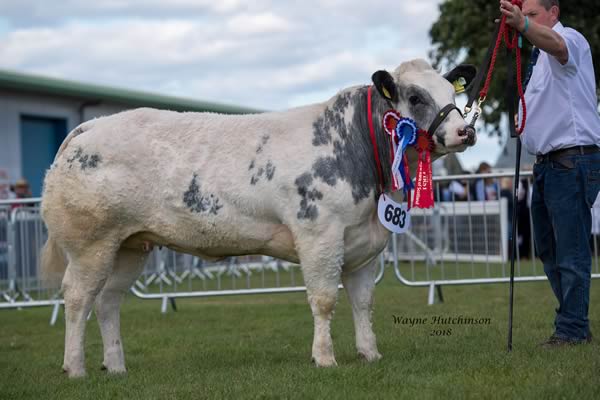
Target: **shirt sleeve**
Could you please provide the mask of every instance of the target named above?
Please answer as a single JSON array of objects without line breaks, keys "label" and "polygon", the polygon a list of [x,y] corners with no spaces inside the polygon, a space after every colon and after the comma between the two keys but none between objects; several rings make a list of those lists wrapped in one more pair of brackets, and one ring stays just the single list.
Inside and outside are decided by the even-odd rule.
[{"label": "shirt sleeve", "polygon": [[581,54],[587,44],[584,38],[576,31],[572,29],[566,29],[562,32],[557,32],[564,39],[568,52],[568,60],[566,64],[562,65],[555,57],[549,56],[550,62],[549,62],[553,75],[562,74],[566,73],[571,74],[577,74],[578,66]]}]

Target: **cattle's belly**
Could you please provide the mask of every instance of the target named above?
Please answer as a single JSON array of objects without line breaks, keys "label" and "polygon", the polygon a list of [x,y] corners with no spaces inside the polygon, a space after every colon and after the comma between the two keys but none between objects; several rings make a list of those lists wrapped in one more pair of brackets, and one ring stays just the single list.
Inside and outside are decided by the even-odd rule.
[{"label": "cattle's belly", "polygon": [[139,232],[129,237],[123,245],[130,248],[142,248],[147,243],[160,246],[164,246],[176,251],[195,255],[207,260],[216,260],[231,256],[259,254],[275,257],[299,264],[299,259],[296,252],[292,234],[286,226],[279,224],[255,223],[243,225],[247,228],[229,229],[223,226],[217,227],[204,227],[200,224],[186,227],[187,223],[181,223],[171,227],[162,224],[162,230]]}]

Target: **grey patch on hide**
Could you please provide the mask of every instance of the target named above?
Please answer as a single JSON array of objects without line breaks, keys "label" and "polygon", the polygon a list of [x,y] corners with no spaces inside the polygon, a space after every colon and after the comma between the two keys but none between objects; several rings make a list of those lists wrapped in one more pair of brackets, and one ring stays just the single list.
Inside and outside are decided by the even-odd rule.
[{"label": "grey patch on hide", "polygon": [[276,167],[273,165],[272,161],[269,160],[265,168],[266,168],[266,178],[270,181],[273,179],[275,172]]},{"label": "grey patch on hide", "polygon": [[[330,135],[333,146],[333,150],[330,155],[317,158],[312,165],[313,177],[320,179],[329,186],[336,186],[339,179],[347,182],[350,186],[353,199],[355,204],[368,197],[370,193],[376,193],[376,188],[378,184],[378,175],[373,152],[373,147],[370,136],[367,113],[367,93],[368,87],[363,87],[340,94],[331,107],[326,109],[316,124],[326,129],[320,131],[314,130],[313,145],[321,144],[321,138]],[[388,106],[381,96],[373,94],[373,118],[377,141],[377,148],[384,172],[387,165],[391,166],[389,151],[389,140],[381,127],[380,121]],[[347,110],[351,106],[353,110],[351,120],[347,120]],[[385,177],[387,184],[392,181]]]},{"label": "grey patch on hide", "polygon": [[255,185],[257,184],[264,173],[265,171],[264,167],[259,167],[256,173],[251,178],[250,183],[251,185]]},{"label": "grey patch on hide", "polygon": [[333,138],[332,133],[335,132],[345,138],[347,135],[347,130],[344,118],[346,109],[349,105],[351,95],[350,92],[346,92],[339,95],[338,96],[331,107],[327,107],[321,116],[318,117],[313,124],[313,146],[318,146],[330,144]]},{"label": "grey patch on hide", "polygon": [[80,126],[79,126],[73,131],[72,136],[73,137],[75,137],[83,133],[84,131],[84,129]]},{"label": "grey patch on hide", "polygon": [[268,135],[264,135],[261,137],[261,141],[258,145],[256,149],[256,154],[260,154],[263,150],[264,147],[270,138],[270,136]]},{"label": "grey patch on hide", "polygon": [[217,216],[219,210],[224,206],[219,203],[219,199],[213,194],[206,196],[201,193],[199,184],[197,181],[198,176],[195,173],[187,191],[183,195],[183,201],[189,209],[190,211],[198,213],[209,213]]},{"label": "grey patch on hide", "polygon": [[103,161],[99,154],[84,154],[83,149],[79,146],[72,158],[66,159],[70,169],[75,161],[79,162],[81,170],[97,168],[99,164]]},{"label": "grey patch on hide", "polygon": [[317,159],[313,165],[313,174],[315,178],[321,178],[324,182],[330,186],[335,186],[337,182],[337,174],[336,163],[335,158],[331,157],[322,157]]},{"label": "grey patch on hide", "polygon": [[[251,176],[250,183],[252,185],[256,185],[261,179],[261,177],[265,176],[267,180],[271,181],[274,176],[276,168],[270,159],[265,166],[262,166],[257,169],[256,173]],[[256,167],[255,166],[253,161],[252,168]]]},{"label": "grey patch on hide", "polygon": [[[313,146],[333,145],[333,150],[327,154],[321,154],[313,160],[311,169],[312,177],[319,179],[329,186],[337,186],[339,179],[349,184],[355,205],[371,195],[376,203],[379,191],[379,175],[373,151],[377,151],[383,174],[383,191],[390,191],[392,186],[390,145],[389,137],[383,130],[381,122],[385,112],[390,109],[390,104],[374,90],[372,94],[372,116],[375,133],[376,149],[373,148],[368,121],[368,85],[340,93],[332,102],[313,123]],[[411,116],[421,128],[427,129],[439,111],[439,107],[429,93],[419,86],[398,84],[400,102],[409,107]],[[411,105],[409,98],[414,95],[419,96],[424,104]],[[439,143],[444,145],[444,138],[436,134]],[[438,130],[443,133],[443,125]]]},{"label": "grey patch on hide", "polygon": [[298,177],[295,181],[297,187],[297,191],[301,198],[300,203],[300,208],[297,214],[297,219],[308,219],[314,221],[318,216],[318,208],[315,203],[323,198],[323,194],[315,188],[309,189],[313,182],[313,177],[308,171]]}]

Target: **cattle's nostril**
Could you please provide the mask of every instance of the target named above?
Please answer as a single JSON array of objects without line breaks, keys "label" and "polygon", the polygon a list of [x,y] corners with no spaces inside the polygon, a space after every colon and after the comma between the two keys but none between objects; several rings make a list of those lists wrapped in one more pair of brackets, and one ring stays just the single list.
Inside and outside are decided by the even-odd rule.
[{"label": "cattle's nostril", "polygon": [[469,125],[466,128],[465,126],[465,131],[468,138],[475,138],[476,134],[476,132],[473,126]]},{"label": "cattle's nostril", "polygon": [[460,136],[467,136],[463,138],[463,144],[465,144],[471,146],[475,144],[476,138],[476,132],[473,126],[469,125],[468,125],[462,130],[463,134]]}]

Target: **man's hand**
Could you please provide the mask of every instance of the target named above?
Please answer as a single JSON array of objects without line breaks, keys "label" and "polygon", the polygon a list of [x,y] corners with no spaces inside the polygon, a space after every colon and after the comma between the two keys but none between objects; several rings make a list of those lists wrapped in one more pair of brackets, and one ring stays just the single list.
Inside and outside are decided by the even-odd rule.
[{"label": "man's hand", "polygon": [[513,4],[509,1],[505,0],[500,0],[500,10],[503,15],[506,16],[506,23],[513,28],[521,32],[525,29],[525,18],[520,8]]}]

